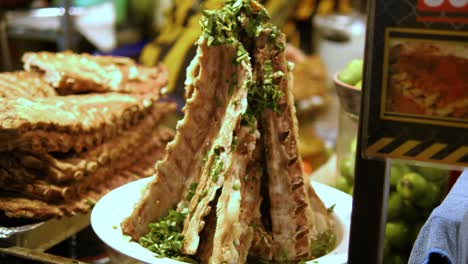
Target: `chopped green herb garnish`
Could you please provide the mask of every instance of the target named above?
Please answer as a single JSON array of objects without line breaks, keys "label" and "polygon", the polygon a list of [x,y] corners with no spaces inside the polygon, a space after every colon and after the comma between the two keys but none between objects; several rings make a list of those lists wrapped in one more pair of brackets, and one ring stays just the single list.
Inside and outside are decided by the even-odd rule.
[{"label": "chopped green herb garnish", "polygon": [[216,155],[212,164],[210,172],[210,176],[213,182],[217,182],[218,179],[223,169],[224,164],[222,160],[221,160],[219,155],[220,154]]},{"label": "chopped green herb garnish", "polygon": [[241,186],[239,184],[235,184],[232,186],[233,190],[237,190],[236,191],[240,190]]},{"label": "chopped green herb garnish", "polygon": [[256,125],[256,117],[251,113],[247,112],[243,114],[242,114],[241,118],[241,122],[246,125],[253,127],[257,126]]},{"label": "chopped green herb garnish", "polygon": [[[243,35],[252,38],[258,37],[263,32],[269,34],[269,42],[281,51],[284,51],[284,43],[280,40],[278,40],[281,33],[280,30],[269,22],[269,16],[266,10],[258,2],[251,0],[225,0],[225,6],[219,10],[207,10],[203,11],[203,17],[201,23],[203,34],[207,41],[208,45],[235,44],[237,51],[233,63],[239,64],[240,62],[249,60],[249,54],[242,44],[239,40],[239,36]],[[255,84],[251,82],[247,85],[248,93],[249,113],[254,116],[257,116],[266,109],[271,109],[280,114],[279,100],[285,95],[279,89],[273,80],[284,75],[282,72],[274,72],[271,61],[267,60],[264,66],[264,79],[262,84]],[[233,87],[229,87],[228,93],[232,95]],[[255,123],[249,122],[247,123],[254,126]],[[249,116],[248,121],[253,121]]]},{"label": "chopped green herb garnish", "polygon": [[89,206],[92,207],[95,205],[95,201],[91,199],[86,199],[85,203]]},{"label": "chopped green herb garnish", "polygon": [[184,237],[181,233],[183,227],[183,223],[187,215],[188,209],[185,208],[180,212],[173,210],[169,210],[168,215],[162,218],[157,222],[149,224],[150,232],[140,238],[139,243],[144,247],[155,253],[157,257],[167,257],[172,258],[177,257],[181,257],[181,251],[183,244]]},{"label": "chopped green herb garnish", "polygon": [[196,189],[198,185],[198,183],[192,183],[189,188],[188,191],[188,193],[186,198],[188,201],[192,201],[191,200],[195,194]]},{"label": "chopped green herb garnish", "polygon": [[237,108],[238,105],[240,100],[238,99],[234,100],[233,99],[232,104],[235,105],[233,106]]},{"label": "chopped green herb garnish", "polygon": [[333,213],[334,209],[336,205],[337,204],[333,204],[333,205],[328,208],[327,209],[328,214],[329,213]]},{"label": "chopped green herb garnish", "polygon": [[239,42],[237,39],[241,31],[245,32],[248,37],[256,37],[261,33],[263,26],[268,20],[269,16],[264,8],[260,6],[257,2],[248,0],[226,0],[224,7],[219,10],[203,10],[203,17],[200,23],[203,31],[203,34],[208,41],[208,45],[218,45],[228,43],[230,44]]},{"label": "chopped green herb garnish", "polygon": [[311,244],[310,251],[311,249],[311,255],[317,257],[327,254],[332,251],[336,243],[336,236],[331,230],[327,230],[327,231],[321,233],[314,239],[312,239]]},{"label": "chopped green herb garnish", "polygon": [[279,103],[280,99],[284,96],[284,92],[280,91],[278,85],[273,82],[275,78],[281,77],[285,74],[281,72],[274,72],[273,66],[271,60],[266,60],[263,66],[264,79],[262,87],[254,86],[249,90],[249,94],[248,98],[249,102],[249,106],[252,105],[253,107],[251,108],[255,115],[257,116],[262,112],[267,109],[271,109],[278,113],[280,113]]},{"label": "chopped green herb garnish", "polygon": [[237,51],[236,55],[235,64],[240,64],[242,61],[247,60],[248,60],[249,56],[247,51],[246,51],[242,45],[238,45],[237,47]]}]

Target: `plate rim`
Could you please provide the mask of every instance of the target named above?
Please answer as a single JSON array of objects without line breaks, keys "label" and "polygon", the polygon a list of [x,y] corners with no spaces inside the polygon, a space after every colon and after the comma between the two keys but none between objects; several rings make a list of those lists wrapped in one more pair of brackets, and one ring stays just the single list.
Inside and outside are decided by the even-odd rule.
[{"label": "plate rim", "polygon": [[[159,258],[152,252],[143,247],[134,241],[131,241],[129,236],[123,235],[120,224],[131,212],[143,193],[149,183],[153,180],[155,176],[148,176],[125,184],[111,191],[102,197],[94,206],[91,213],[91,226],[98,238],[106,245],[119,253],[134,259],[147,263],[157,264],[166,263],[186,263],[168,258]],[[315,264],[326,263],[330,263],[330,258],[336,258],[343,259],[346,264],[349,242],[350,223],[352,204],[352,197],[348,194],[328,185],[312,180],[308,181],[313,187],[318,196],[324,203],[328,209],[326,202],[331,203],[322,196],[327,191],[331,191],[334,198],[341,203],[336,203],[333,213],[335,225],[340,227],[337,233],[341,238],[337,246],[328,254],[316,259],[307,261],[306,263]],[[102,224],[101,218],[110,210],[105,208],[107,205],[119,200],[119,194],[124,193],[128,190],[136,191],[136,189],[141,189],[138,195],[134,193],[126,196],[127,200],[127,204],[121,204],[113,213],[120,212],[120,219],[113,219],[106,224]],[[125,215],[121,212],[126,210],[129,212]],[[107,237],[108,232],[115,234]],[[114,196],[118,198],[113,201]],[[119,237],[120,241],[114,239]],[[118,222],[117,226],[113,222]]]}]

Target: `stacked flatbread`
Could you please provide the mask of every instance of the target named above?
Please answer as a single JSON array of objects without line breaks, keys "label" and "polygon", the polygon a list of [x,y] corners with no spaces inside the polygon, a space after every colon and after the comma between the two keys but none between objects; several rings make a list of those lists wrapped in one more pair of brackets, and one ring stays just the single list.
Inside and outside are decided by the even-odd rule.
[{"label": "stacked flatbread", "polygon": [[304,177],[302,164],[297,145],[298,131],[290,79],[291,68],[284,56],[285,37],[268,20],[268,14],[257,2],[246,0],[229,0],[223,9],[215,11],[205,11],[202,22],[203,34],[198,41],[198,51],[187,71],[185,117],[178,125],[175,138],[168,146],[168,151],[164,159],[157,164],[155,178],[149,185],[132,213],[122,224],[122,230],[137,241],[151,230],[149,224],[166,216],[169,210],[175,209],[186,214],[181,233],[184,239],[179,254],[191,256],[204,263],[245,263],[248,256],[254,256],[265,260],[282,262],[304,260],[317,257],[311,249],[316,238],[333,229],[333,222],[329,213]]},{"label": "stacked flatbread", "polygon": [[162,100],[161,89],[167,84],[167,71],[162,66],[150,68],[140,66],[130,59],[111,57],[97,57],[85,54],[37,52],[24,54],[24,72],[0,73],[0,212],[11,218],[42,219],[72,215],[78,212],[87,212],[102,195],[120,185],[152,174],[155,162],[163,156],[167,142],[173,138],[173,131],[161,125],[164,118],[175,110],[175,104]]}]

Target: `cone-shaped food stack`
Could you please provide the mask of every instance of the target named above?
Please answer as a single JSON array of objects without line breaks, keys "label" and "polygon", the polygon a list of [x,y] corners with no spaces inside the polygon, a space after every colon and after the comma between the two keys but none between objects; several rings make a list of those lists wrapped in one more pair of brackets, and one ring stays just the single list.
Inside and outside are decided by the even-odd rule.
[{"label": "cone-shaped food stack", "polygon": [[175,104],[160,100],[160,91],[167,81],[167,72],[163,67],[149,68],[139,66],[129,58],[99,57],[84,54],[39,52],[24,54],[25,71],[0,74],[0,217],[37,219],[39,220],[89,211],[93,203],[109,190],[127,182],[152,174],[154,165],[164,154],[166,143],[173,138],[173,131],[160,125],[164,117],[175,110]]},{"label": "cone-shaped food stack", "polygon": [[123,231],[159,255],[171,257],[190,256],[204,263],[245,263],[248,256],[275,261],[292,261],[312,259],[318,257],[313,249],[314,243],[324,237],[331,241],[333,224],[330,214],[304,177],[301,158],[298,151],[297,123],[291,90],[290,67],[284,56],[285,39],[283,34],[268,21],[269,17],[264,8],[254,1],[244,0],[228,0],[221,10],[205,11],[202,21],[203,33],[199,40],[197,53],[187,71],[185,116],[178,124],[175,138],[169,145],[165,158],[157,164],[155,178],[149,185],[132,213],[122,224]]}]

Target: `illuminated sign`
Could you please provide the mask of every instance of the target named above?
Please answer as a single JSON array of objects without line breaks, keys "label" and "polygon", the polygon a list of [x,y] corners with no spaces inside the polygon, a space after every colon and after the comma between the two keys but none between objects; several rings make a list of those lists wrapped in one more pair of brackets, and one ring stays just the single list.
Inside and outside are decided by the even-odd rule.
[{"label": "illuminated sign", "polygon": [[418,0],[417,8],[418,12],[418,20],[421,21],[442,22],[463,23],[467,23],[468,19],[467,15],[468,13],[468,0]]}]

